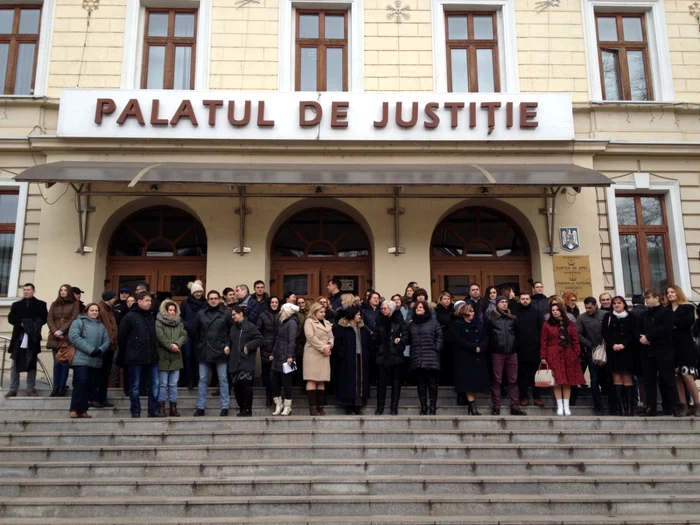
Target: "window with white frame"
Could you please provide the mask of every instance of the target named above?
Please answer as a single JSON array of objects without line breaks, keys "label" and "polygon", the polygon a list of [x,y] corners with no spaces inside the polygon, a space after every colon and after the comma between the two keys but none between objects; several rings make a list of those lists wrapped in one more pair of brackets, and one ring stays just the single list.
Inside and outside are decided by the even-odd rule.
[{"label": "window with white frame", "polygon": [[673,80],[668,45],[663,0],[583,0],[585,32],[590,94],[592,100],[645,102],[650,101],[672,101],[674,97]]},{"label": "window with white frame", "polygon": [[22,226],[25,218],[27,193],[26,184],[19,184],[7,181],[0,181],[0,298],[12,297],[16,295],[19,273],[23,230]]},{"label": "window with white frame", "polygon": [[519,92],[519,85],[514,8],[514,0],[432,0],[433,24],[434,75],[436,92]]},{"label": "window with white frame", "polygon": [[679,183],[675,181],[649,181],[649,174],[636,173],[633,181],[616,182],[607,192],[608,216],[610,239],[616,290],[618,294],[629,297],[635,294],[642,294],[650,288],[663,288],[671,284],[678,284],[690,297],[691,293],[689,270],[682,215]]},{"label": "window with white frame", "polygon": [[280,28],[279,90],[284,91],[351,91],[362,92],[364,88],[364,67],[363,0],[333,0],[297,2],[293,0],[281,0],[279,4]]},{"label": "window with white frame", "polygon": [[211,33],[211,0],[127,0],[127,5],[121,85],[122,89],[187,89],[207,90],[209,85],[209,64]]}]

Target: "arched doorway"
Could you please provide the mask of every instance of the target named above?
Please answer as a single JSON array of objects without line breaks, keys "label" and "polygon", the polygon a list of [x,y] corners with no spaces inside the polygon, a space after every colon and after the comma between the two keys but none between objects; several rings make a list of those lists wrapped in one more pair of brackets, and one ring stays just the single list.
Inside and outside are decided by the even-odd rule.
[{"label": "arched doorway", "polygon": [[482,292],[486,286],[493,285],[499,287],[510,284],[518,294],[520,290],[528,290],[527,282],[531,275],[531,264],[529,248],[524,233],[511,218],[493,209],[476,207],[469,207],[458,210],[442,220],[435,230],[431,242],[432,293],[435,298],[442,290],[449,290],[455,297],[462,298],[468,295],[469,285],[474,282],[480,285]]},{"label": "arched doorway", "polygon": [[170,292],[174,298],[180,300],[186,298],[189,294],[187,283],[196,279],[204,281],[206,270],[207,239],[205,231],[199,221],[185,211],[176,208],[163,206],[140,210],[127,218],[117,227],[110,240],[107,268],[107,287],[116,291],[125,285],[133,290],[138,282],[145,281],[150,287],[151,291],[161,291]]},{"label": "arched doorway", "polygon": [[371,284],[371,274],[372,270],[370,244],[362,227],[350,217],[340,212],[326,208],[316,208],[302,211],[285,222],[276,233],[271,246],[271,288],[273,293],[281,296],[289,291],[311,299],[327,294],[326,285],[331,278],[338,278],[342,284],[341,291],[356,294],[363,293]]}]

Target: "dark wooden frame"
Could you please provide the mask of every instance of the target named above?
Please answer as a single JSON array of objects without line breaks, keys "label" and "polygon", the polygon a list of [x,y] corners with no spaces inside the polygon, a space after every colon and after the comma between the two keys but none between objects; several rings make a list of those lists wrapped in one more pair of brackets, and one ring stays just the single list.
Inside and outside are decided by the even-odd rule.
[{"label": "dark wooden frame", "polygon": [[[14,223],[0,223],[0,234],[16,234],[16,222]],[[19,190],[9,189],[0,189],[0,195],[15,195],[19,197]]]},{"label": "dark wooden frame", "polygon": [[[317,48],[317,91],[327,91],[327,75],[326,50],[330,48],[343,48],[343,91],[348,91],[348,55],[349,51],[348,22],[349,14],[347,10],[318,10],[298,9],[296,13],[295,48],[295,91],[301,91],[301,48]],[[325,19],[325,15],[344,15],[344,39],[325,39]],[[314,14],[319,16],[319,38],[300,38],[300,26],[299,21],[300,15]]]},{"label": "dark wooden frame", "polygon": [[[141,80],[141,88],[146,90],[148,77],[148,60],[150,46],[165,47],[165,56],[163,89],[173,89],[174,83],[175,47],[191,47],[190,89],[194,89],[196,57],[196,48],[198,17],[198,9],[185,9],[175,8],[171,9],[155,8],[149,8],[146,12]],[[194,37],[175,37],[174,34],[176,13],[194,14]],[[168,13],[168,36],[164,37],[147,36],[151,13]]]},{"label": "dark wooden frame", "polygon": [[[666,209],[666,204],[664,195],[660,194],[627,194],[619,193],[615,197],[634,197],[635,209],[636,225],[618,225],[619,236],[628,235],[635,235],[637,240],[637,254],[639,261],[641,282],[643,291],[652,288],[651,273],[646,235],[659,235],[663,236],[666,267],[669,283],[673,283],[673,268],[670,243],[670,237]],[[661,213],[664,224],[660,226],[644,225],[641,200],[643,198],[658,198],[661,203]],[[631,294],[626,291],[627,296]]]},{"label": "dark wooden frame", "polygon": [[[477,49],[491,49],[493,54],[494,88],[495,92],[501,92],[500,81],[498,34],[498,21],[496,12],[484,11],[469,12],[463,11],[444,11],[447,70],[448,91],[453,92],[452,82],[451,49],[467,49],[468,87],[468,92],[478,92],[478,80]],[[474,24],[473,17],[491,15],[493,23],[493,34],[494,38],[490,40],[474,39]],[[467,40],[450,40],[449,35],[449,23],[447,19],[451,16],[467,16]]]},{"label": "dark wooden frame", "polygon": [[[602,12],[596,14],[595,21],[597,42],[602,95],[604,100],[609,100],[605,91],[605,80],[602,55],[603,51],[618,53],[618,77],[620,81],[622,100],[632,100],[627,56],[627,51],[641,51],[644,57],[645,79],[649,101],[654,100],[654,93],[651,72],[648,41],[645,16],[643,13],[612,13]],[[623,18],[638,18],[641,22],[643,42],[631,42],[620,39],[624,37],[623,24]],[[601,41],[598,29],[598,22],[599,18],[615,18],[616,22],[618,41]]]},{"label": "dark wooden frame", "polygon": [[[14,9],[14,16],[11,34],[0,34],[0,43],[4,43],[9,44],[7,69],[3,93],[7,95],[14,94],[14,86],[16,78],[19,45],[23,43],[35,43],[35,49],[30,94],[34,94],[39,46],[42,18],[42,5],[25,4],[23,5],[14,5],[0,6],[3,9]],[[39,22],[36,34],[19,34],[20,10],[39,10]]]}]

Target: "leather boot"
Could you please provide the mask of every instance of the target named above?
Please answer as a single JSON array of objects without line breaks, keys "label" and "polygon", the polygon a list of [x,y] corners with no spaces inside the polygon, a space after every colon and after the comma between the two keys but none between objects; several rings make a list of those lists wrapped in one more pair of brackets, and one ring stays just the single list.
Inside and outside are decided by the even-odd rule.
[{"label": "leather boot", "polygon": [[161,402],[160,404],[159,402],[160,414],[161,412],[164,416],[166,413],[165,406],[165,402]]},{"label": "leather boot", "polygon": [[246,411],[245,409],[245,417],[252,417],[252,412],[253,396],[254,398],[252,387],[252,385],[245,393],[244,399]]},{"label": "leather boot", "polygon": [[169,416],[172,417],[180,417],[180,414],[177,408],[177,403],[175,402],[170,402],[169,405]]},{"label": "leather boot", "polygon": [[[377,407],[374,415],[383,415],[384,410],[385,406],[386,394],[386,384],[383,376],[382,379],[377,381]],[[388,373],[385,369],[383,372],[384,376]]]},{"label": "leather boot", "polygon": [[635,407],[634,398],[635,395],[634,386],[624,386],[624,390],[625,402],[627,403],[625,416],[633,416]]},{"label": "leather boot", "polygon": [[397,379],[392,382],[391,402],[390,411],[390,415],[398,415],[398,407],[400,398],[401,388],[401,380]]},{"label": "leather boot", "polygon": [[457,405],[462,406],[467,406],[469,403],[466,393],[460,392],[461,393],[457,393]]},{"label": "leather boot", "polygon": [[320,416],[326,416],[325,410],[326,400],[326,393],[325,389],[323,390],[316,390],[316,396],[317,394],[316,400],[318,404],[317,408]]},{"label": "leather boot", "polygon": [[272,415],[280,415],[284,408],[283,399],[280,395],[280,397],[274,397],[273,400],[275,404],[275,410]]},{"label": "leather boot", "polygon": [[421,407],[420,410],[420,415],[427,415],[428,411],[427,402],[427,397],[426,386],[424,382],[419,382],[417,387],[418,391],[418,395]]},{"label": "leather boot", "polygon": [[57,397],[59,388],[58,386],[55,386],[52,391],[49,397]]},{"label": "leather boot", "polygon": [[438,394],[438,379],[437,375],[431,375],[429,385],[429,395],[430,399],[428,415],[436,415],[436,406]]},{"label": "leather boot", "polygon": [[624,416],[626,415],[625,410],[623,405],[624,403],[624,389],[623,385],[615,385],[615,392],[617,400],[617,411],[618,415]]},{"label": "leather boot", "polygon": [[468,404],[468,413],[469,415],[480,416],[481,414],[477,410],[475,401],[469,401]]},{"label": "leather boot", "polygon": [[309,405],[309,411],[310,415],[315,416],[320,415],[318,410],[316,390],[307,390],[307,397]]},{"label": "leather boot", "polygon": [[60,386],[62,387],[58,387],[57,396],[55,397],[65,397],[66,393],[66,387],[64,386]]}]

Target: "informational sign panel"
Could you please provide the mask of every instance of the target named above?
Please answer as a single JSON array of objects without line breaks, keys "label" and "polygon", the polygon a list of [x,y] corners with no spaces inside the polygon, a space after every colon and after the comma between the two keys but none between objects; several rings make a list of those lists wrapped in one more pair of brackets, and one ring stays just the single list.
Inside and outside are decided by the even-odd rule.
[{"label": "informational sign panel", "polygon": [[553,257],[554,267],[554,273],[556,292],[560,295],[565,292],[575,292],[580,302],[585,298],[593,295],[591,274],[589,256],[577,255],[556,255]]},{"label": "informational sign panel", "polygon": [[574,130],[571,97],[566,93],[407,93],[270,92],[143,90],[101,90],[64,89],[60,97],[58,135],[64,137],[164,139],[319,140],[356,141],[520,141],[573,140]]}]

